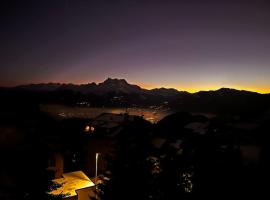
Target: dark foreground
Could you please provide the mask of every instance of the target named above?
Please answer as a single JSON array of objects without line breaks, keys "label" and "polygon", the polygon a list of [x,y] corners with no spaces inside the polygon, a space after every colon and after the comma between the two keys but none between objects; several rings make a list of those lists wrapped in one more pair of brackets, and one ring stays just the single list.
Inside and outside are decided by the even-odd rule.
[{"label": "dark foreground", "polygon": [[228,198],[245,198],[253,196],[257,199],[267,199],[263,195],[268,195],[270,147],[268,138],[270,117],[269,113],[263,112],[250,116],[233,114],[219,115],[213,118],[209,118],[199,115],[192,115],[187,112],[178,112],[166,117],[154,125],[139,117],[132,120],[125,120],[117,125],[117,129],[96,129],[91,133],[85,131],[85,126],[95,120],[87,119],[74,119],[56,120],[41,112],[38,105],[32,102],[22,102],[16,105],[2,105],[0,125],[0,152],[1,156],[0,177],[0,199],[50,199],[46,193],[50,189],[52,179],[59,175],[50,167],[56,164],[52,161],[53,156],[60,154],[63,161],[63,172],[82,170],[92,179],[95,175],[95,166],[94,157],[96,152],[101,153],[99,176],[101,180],[97,197],[101,199],[192,199],[213,198],[217,199]]}]

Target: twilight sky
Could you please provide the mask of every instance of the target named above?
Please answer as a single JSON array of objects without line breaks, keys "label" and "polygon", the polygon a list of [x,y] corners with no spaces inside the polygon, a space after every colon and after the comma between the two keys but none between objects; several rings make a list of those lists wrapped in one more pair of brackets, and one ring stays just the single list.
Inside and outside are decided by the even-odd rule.
[{"label": "twilight sky", "polygon": [[179,90],[187,90],[191,92],[202,90],[217,89],[221,87],[230,87],[268,93],[270,92],[270,3],[258,0],[251,1],[229,0],[188,1],[134,0],[111,0],[109,4],[102,0],[97,1],[85,0],[48,0],[32,1],[28,0],[1,2],[0,39],[0,86],[12,86],[20,84],[44,82],[69,82],[76,83],[101,82],[108,77],[117,78],[124,78],[129,82],[140,85],[145,88],[164,87],[173,87]]}]

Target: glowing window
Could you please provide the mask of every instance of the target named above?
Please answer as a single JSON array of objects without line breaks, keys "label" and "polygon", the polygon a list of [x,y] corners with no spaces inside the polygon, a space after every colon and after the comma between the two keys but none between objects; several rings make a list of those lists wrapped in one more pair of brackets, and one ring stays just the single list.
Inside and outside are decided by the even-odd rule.
[{"label": "glowing window", "polygon": [[95,131],[95,128],[92,126],[87,125],[85,128],[85,132],[90,132],[91,133]]},{"label": "glowing window", "polygon": [[90,126],[87,125],[85,128],[85,132],[89,132],[90,130]]}]

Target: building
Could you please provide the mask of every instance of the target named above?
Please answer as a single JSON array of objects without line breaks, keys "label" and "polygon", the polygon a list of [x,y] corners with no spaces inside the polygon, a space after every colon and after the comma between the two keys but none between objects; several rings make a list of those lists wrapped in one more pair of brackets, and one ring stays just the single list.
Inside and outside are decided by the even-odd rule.
[{"label": "building", "polygon": [[143,126],[146,124],[151,123],[144,120],[143,117],[132,115],[128,115],[127,113],[121,114],[107,113],[103,113],[92,120],[91,122],[87,123],[84,129],[85,131],[85,146],[84,144],[86,159],[86,165],[85,169],[90,176],[94,176],[94,172],[91,166],[95,166],[95,157],[96,153],[100,153],[99,164],[98,168],[100,173],[106,172],[108,164],[108,160],[114,157],[117,146],[117,142],[126,136],[131,134],[131,130],[136,132],[136,128]]},{"label": "building", "polygon": [[[132,131],[139,135],[140,131],[136,131],[138,127],[143,127],[150,124],[140,116],[124,114],[103,113],[88,122],[84,122],[74,130],[67,140],[64,134],[60,136],[58,140],[52,144],[49,145],[51,153],[48,157],[48,165],[47,169],[49,172],[51,179],[57,179],[61,177],[64,172],[83,170],[87,176],[92,177],[96,176],[96,171],[95,167],[97,162],[98,162],[98,175],[102,174],[106,175],[108,171],[108,165],[115,155],[118,141],[124,138],[128,135],[131,135]],[[96,154],[99,153],[98,161],[96,160]]]},{"label": "building", "polygon": [[93,121],[86,125],[85,130],[85,132],[90,133],[97,133],[100,135],[105,135],[108,137],[113,137],[117,135],[123,128],[124,125],[134,122],[136,119],[140,119],[143,117],[132,115],[128,115],[127,113],[121,114],[108,113],[104,113],[100,115],[93,119]]}]

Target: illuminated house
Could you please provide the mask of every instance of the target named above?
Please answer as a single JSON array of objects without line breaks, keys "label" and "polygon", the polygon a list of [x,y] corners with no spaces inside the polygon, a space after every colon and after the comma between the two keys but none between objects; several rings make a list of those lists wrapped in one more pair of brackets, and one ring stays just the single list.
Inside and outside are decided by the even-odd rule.
[{"label": "illuminated house", "polygon": [[96,133],[100,135],[104,135],[113,137],[114,136],[122,129],[125,124],[133,122],[137,119],[141,118],[143,118],[138,116],[125,114],[103,113],[95,118],[94,119],[91,123],[87,124],[85,128],[85,132],[90,133]]},{"label": "illuminated house", "polygon": [[76,171],[74,172],[66,173],[62,175],[64,177],[52,180],[52,182],[60,186],[47,193],[50,195],[55,196],[59,196],[59,195],[63,196],[63,199],[74,200],[89,200],[90,198],[95,196],[94,189],[95,184],[81,171]]}]

